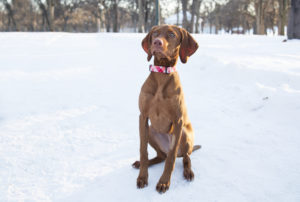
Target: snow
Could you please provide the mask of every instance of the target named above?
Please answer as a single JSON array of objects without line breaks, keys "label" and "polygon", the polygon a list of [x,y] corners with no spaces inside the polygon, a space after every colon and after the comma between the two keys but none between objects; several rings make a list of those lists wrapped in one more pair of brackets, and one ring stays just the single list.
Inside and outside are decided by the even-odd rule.
[{"label": "snow", "polygon": [[[300,41],[290,41],[283,43],[283,37],[223,35],[194,35],[200,47],[185,65],[179,63],[178,68],[185,95],[189,115],[195,131],[195,144],[201,144],[202,148],[191,155],[192,166],[196,179],[192,182],[184,181],[182,159],[177,159],[171,182],[170,190],[165,194],[158,194],[154,188],[163,170],[163,163],[149,168],[149,186],[141,190],[136,188],[137,170],[130,165],[139,158],[138,111],[138,97],[141,86],[149,73],[145,54],[141,47],[142,34],[78,34],[56,33],[0,33],[0,201],[82,201],[86,202],[101,201],[248,201],[290,201],[300,201],[300,129]],[[149,156],[154,157],[155,153],[149,146]]]}]

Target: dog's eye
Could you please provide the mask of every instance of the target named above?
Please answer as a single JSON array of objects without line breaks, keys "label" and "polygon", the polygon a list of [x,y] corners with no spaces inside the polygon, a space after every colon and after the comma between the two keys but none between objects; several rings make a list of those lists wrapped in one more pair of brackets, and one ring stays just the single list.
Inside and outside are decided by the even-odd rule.
[{"label": "dog's eye", "polygon": [[176,35],[172,32],[171,32],[167,35],[171,38],[174,38],[175,36]]},{"label": "dog's eye", "polygon": [[154,32],[152,35],[155,37],[159,36],[158,35],[158,32]]}]

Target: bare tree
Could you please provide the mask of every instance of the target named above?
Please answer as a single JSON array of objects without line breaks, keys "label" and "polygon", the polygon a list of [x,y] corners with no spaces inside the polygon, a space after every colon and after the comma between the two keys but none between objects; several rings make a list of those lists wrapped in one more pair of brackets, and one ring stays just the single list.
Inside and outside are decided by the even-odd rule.
[{"label": "bare tree", "polygon": [[[3,3],[7,12],[8,21],[7,26],[7,31],[14,30],[12,31],[17,31],[17,27],[16,22],[14,18],[14,12],[11,5],[6,1],[8,0],[2,0]],[[11,28],[11,25],[13,25],[13,28]]]},{"label": "bare tree", "polygon": [[288,31],[288,39],[300,39],[300,0],[292,0],[291,2],[291,6],[289,14]]},{"label": "bare tree", "polygon": [[196,5],[195,8],[196,9],[195,13],[196,17],[195,28],[195,32],[198,33],[199,33],[199,27],[200,13],[200,9],[202,1],[203,0],[198,0]]},{"label": "bare tree", "polygon": [[47,10],[49,25],[50,31],[54,31],[54,27],[53,29],[54,23],[53,24],[54,20],[54,0],[46,0],[47,4]]},{"label": "bare tree", "polygon": [[256,25],[256,29],[257,33],[256,34],[262,35],[266,34],[265,27],[265,18],[266,10],[271,2],[273,0],[255,0],[254,4],[255,6]]},{"label": "bare tree", "polygon": [[284,34],[285,28],[284,30],[286,23],[287,25],[287,9],[288,1],[286,0],[278,0],[279,4],[279,9],[278,26],[278,34],[280,35],[284,35]]},{"label": "bare tree", "polygon": [[113,4],[112,8],[113,14],[113,32],[118,32],[119,25],[118,24],[118,6],[119,0],[113,0]]},{"label": "bare tree", "polygon": [[141,0],[138,0],[138,6],[139,12],[138,10],[139,15],[138,20],[138,32],[144,32],[144,11],[143,2],[145,1]]},{"label": "bare tree", "polygon": [[183,15],[182,26],[186,29],[188,30],[189,25],[188,27],[187,11],[188,5],[188,0],[181,0],[182,4],[182,9]]},{"label": "bare tree", "polygon": [[196,10],[197,5],[199,0],[193,0],[191,8],[191,19],[190,23],[189,30],[191,33],[194,32],[194,25]]},{"label": "bare tree", "polygon": [[44,30],[45,28],[45,23],[47,23],[47,26],[50,31],[53,31],[50,22],[48,15],[48,12],[44,3],[42,2],[40,1],[42,0],[35,0],[38,5],[40,10],[41,10],[42,14],[42,23]]},{"label": "bare tree", "polygon": [[68,28],[68,23],[73,14],[75,10],[79,5],[79,4],[75,2],[73,3],[74,2],[68,4],[66,0],[64,0],[64,4],[61,6],[63,7],[62,12],[63,23],[62,28],[63,31],[69,31]]}]

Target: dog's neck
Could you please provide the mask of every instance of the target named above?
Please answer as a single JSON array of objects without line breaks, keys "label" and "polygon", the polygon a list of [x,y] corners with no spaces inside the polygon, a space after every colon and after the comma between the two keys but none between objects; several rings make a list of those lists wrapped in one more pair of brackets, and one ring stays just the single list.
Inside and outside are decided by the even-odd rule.
[{"label": "dog's neck", "polygon": [[154,61],[154,66],[170,67],[175,69],[173,71],[169,73],[159,73],[151,71],[150,76],[154,81],[156,81],[158,86],[165,88],[164,86],[169,85],[174,82],[168,82],[171,80],[175,81],[176,80],[180,85],[178,74],[175,68],[177,61],[178,57],[171,60],[164,58],[159,59],[159,61],[155,56]]},{"label": "dog's neck", "polygon": [[171,67],[175,67],[177,62],[178,57],[172,59],[162,58],[158,59],[156,56],[154,59],[154,65],[157,66]]},{"label": "dog's neck", "polygon": [[[171,80],[176,81],[174,80],[179,81],[176,83],[180,83],[177,71],[165,74],[166,73],[156,73],[151,71],[150,76],[151,78],[157,82],[157,85],[163,88],[165,88],[166,85],[172,85],[170,84],[174,82],[168,82]],[[171,67],[175,67],[177,62],[178,57],[177,57],[173,59],[169,60],[166,58],[162,58],[158,60],[155,56],[154,61],[154,65],[156,66]]]}]

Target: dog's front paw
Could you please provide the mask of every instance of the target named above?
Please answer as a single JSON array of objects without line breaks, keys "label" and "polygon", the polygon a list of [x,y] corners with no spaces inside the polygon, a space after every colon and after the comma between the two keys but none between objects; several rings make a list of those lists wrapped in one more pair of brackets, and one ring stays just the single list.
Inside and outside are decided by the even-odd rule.
[{"label": "dog's front paw", "polygon": [[137,179],[137,187],[139,188],[143,188],[147,186],[148,184],[148,176],[139,176]]},{"label": "dog's front paw", "polygon": [[140,161],[137,161],[133,163],[132,166],[134,168],[139,169],[140,167]]},{"label": "dog's front paw", "polygon": [[194,179],[194,174],[192,170],[190,169],[184,169],[184,173],[183,173],[186,180],[191,181]]},{"label": "dog's front paw", "polygon": [[163,182],[160,180],[157,185],[156,188],[156,190],[160,193],[164,193],[168,190],[170,185],[170,181]]}]

